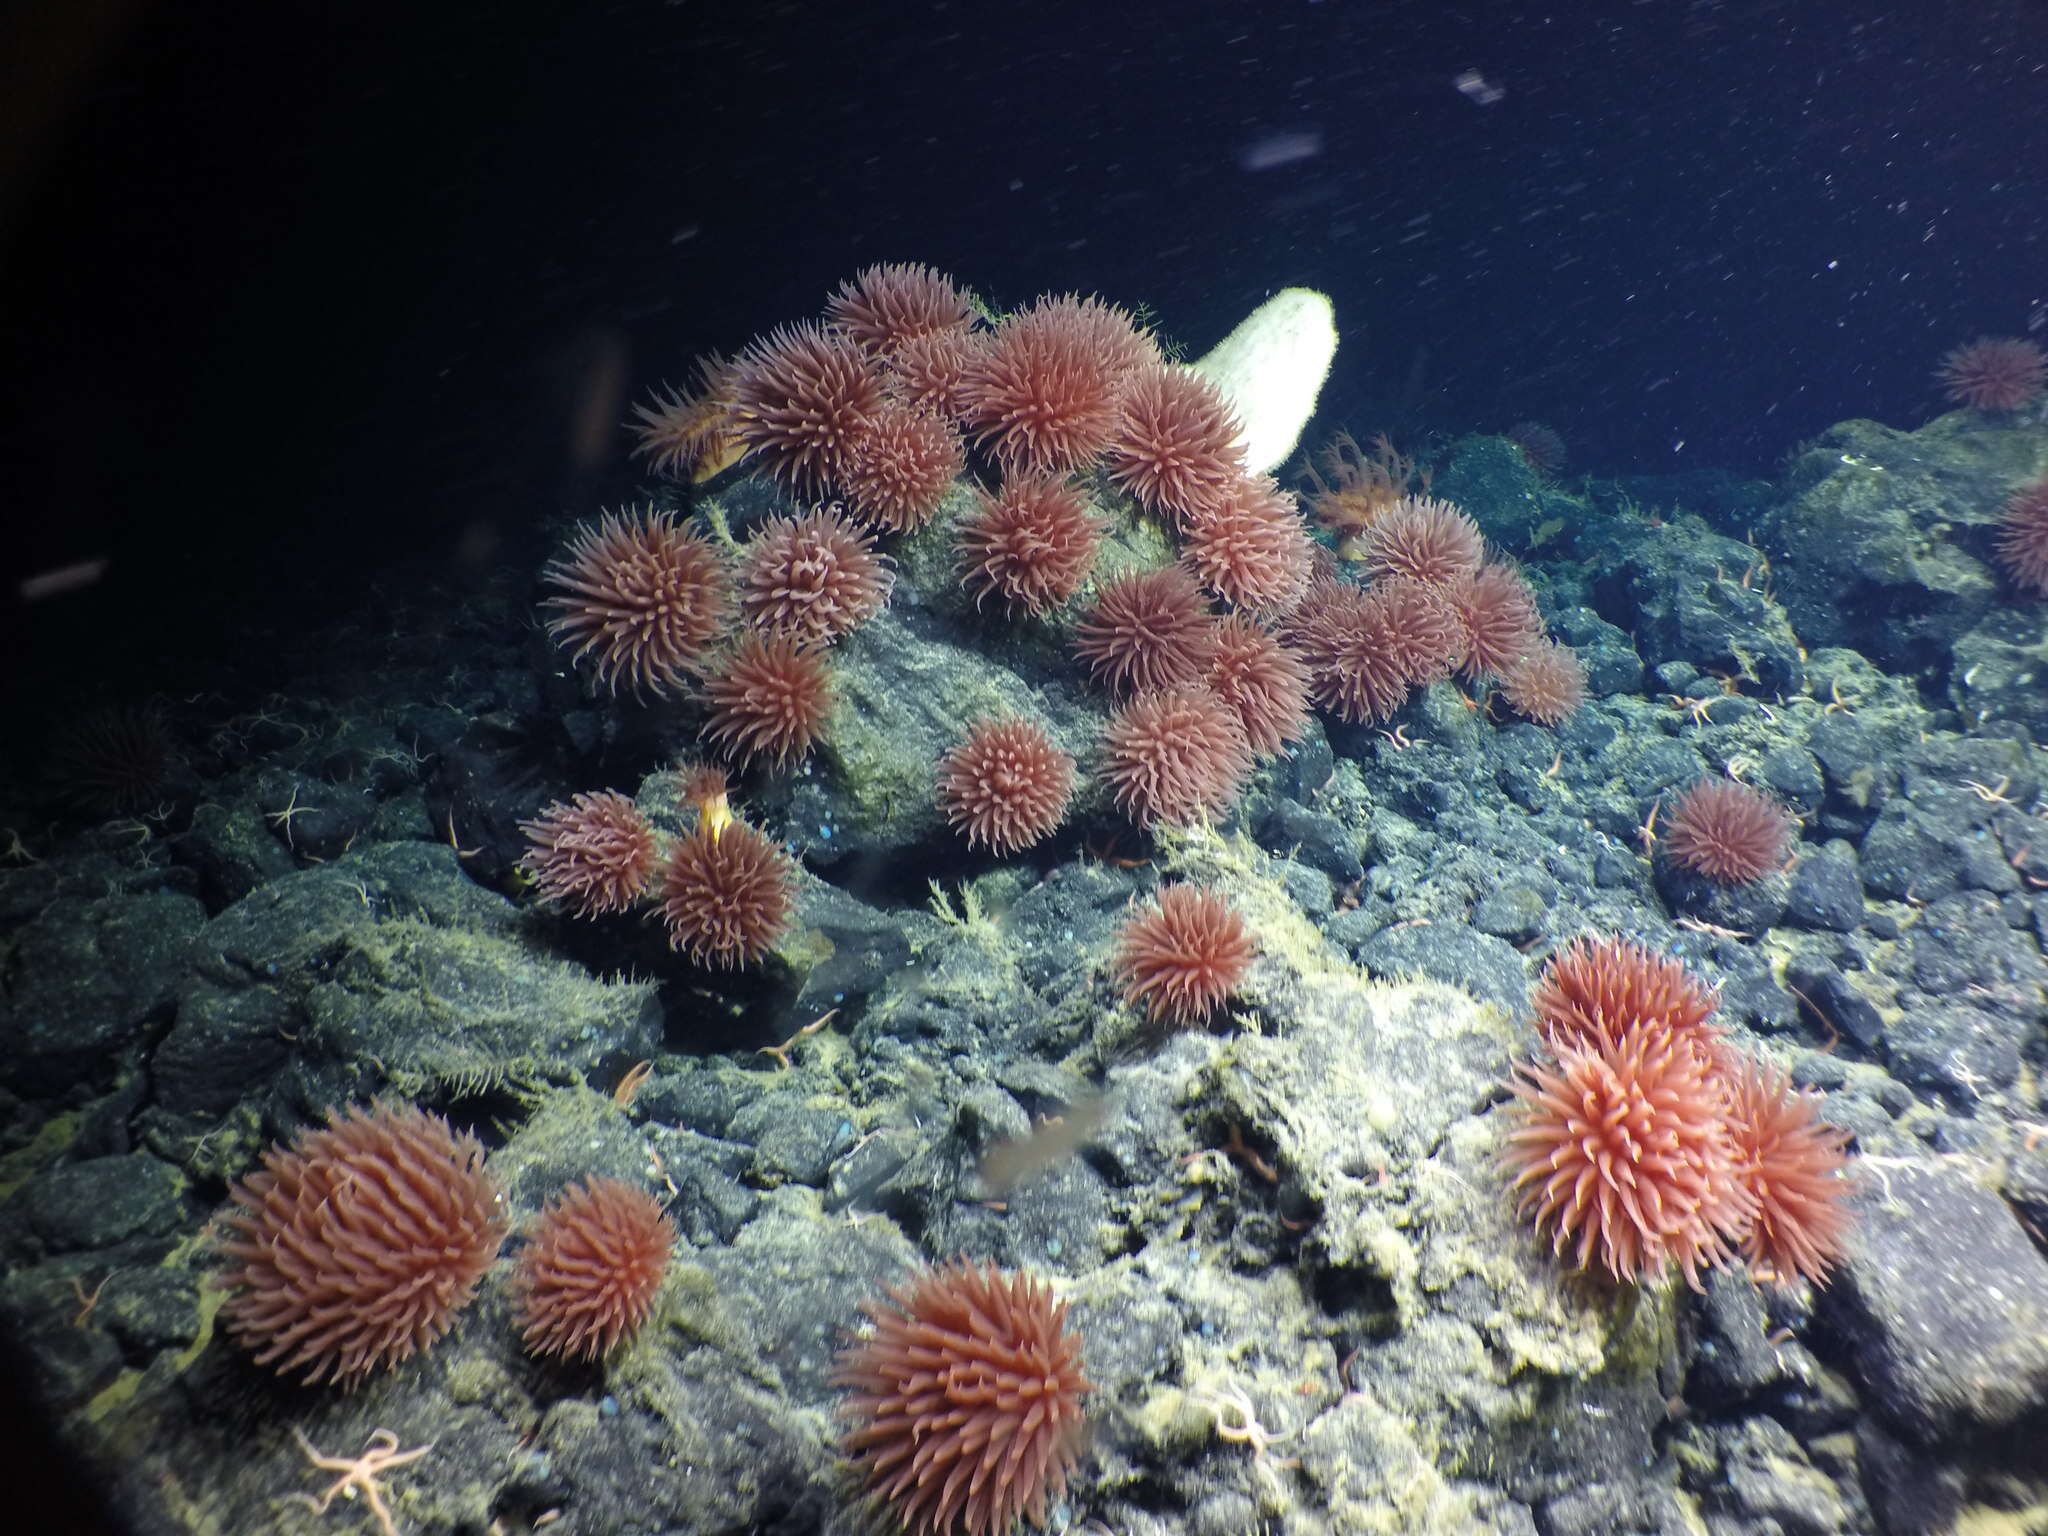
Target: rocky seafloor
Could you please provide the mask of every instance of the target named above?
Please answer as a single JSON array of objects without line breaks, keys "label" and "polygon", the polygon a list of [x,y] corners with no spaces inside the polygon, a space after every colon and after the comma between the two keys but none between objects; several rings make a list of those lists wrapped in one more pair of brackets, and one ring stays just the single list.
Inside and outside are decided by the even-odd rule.
[{"label": "rocky seafloor", "polygon": [[[931,804],[931,765],[973,714],[1026,706],[1083,759],[1104,712],[1062,658],[1060,624],[992,625],[950,578],[946,518],[899,543],[892,606],[837,648],[841,702],[822,747],[791,773],[741,780],[738,801],[803,861],[795,923],[765,967],[695,971],[638,917],[578,923],[518,894],[519,819],[574,791],[616,786],[673,827],[676,762],[695,742],[693,707],[591,699],[538,626],[536,562],[466,586],[402,574],[342,632],[311,637],[290,690],[131,703],[168,743],[152,793],[118,814],[53,814],[32,782],[7,795],[0,899],[0,1318],[62,1438],[99,1466],[125,1520],[142,1533],[374,1531],[363,1500],[335,1499],[296,1442],[352,1456],[381,1428],[427,1453],[386,1474],[391,1522],[403,1533],[791,1533],[864,1529],[826,1377],[862,1302],[923,1263],[965,1254],[1051,1278],[1086,1349],[1089,1440],[1050,1530],[1140,1536],[1350,1532],[1834,1534],[2048,1529],[2048,749],[2048,606],[2000,586],[1989,532],[2009,487],[2048,468],[2048,429],[1959,411],[1913,433],[1853,421],[1793,453],[1778,480],[1545,481],[1501,438],[1448,447],[1433,484],[1520,562],[1588,674],[1588,703],[1556,729],[1496,721],[1438,683],[1382,730],[1318,721],[1215,827],[1141,837],[1091,795],[1052,842],[1011,862],[970,856]],[[1509,1062],[1534,1048],[1526,992],[1544,956],[1579,933],[1636,936],[1720,988],[1722,1019],[1854,1135],[1847,1254],[1825,1288],[1759,1286],[1740,1270],[1621,1288],[1566,1271],[1516,1215],[1498,1168]],[[652,1323],[602,1366],[538,1364],[520,1351],[500,1266],[450,1338],[350,1392],[284,1384],[223,1335],[208,1219],[268,1144],[374,1095],[415,1099],[483,1137],[515,1224],[571,1180],[605,1173],[660,1194],[681,1237]],[[1203,1030],[1160,1032],[1122,1001],[1104,961],[1129,901],[1182,877],[1219,886],[1252,926],[1260,953],[1227,1013]],[[1802,823],[1790,868],[1732,892],[1686,879],[1649,854],[1642,829],[1660,795],[1724,772],[1770,789]],[[1092,1141],[998,1200],[976,1174],[986,1151],[1099,1094],[1108,1110]],[[749,480],[715,497],[736,526],[773,502]],[[1127,519],[1117,541],[1127,564],[1159,558]]]}]

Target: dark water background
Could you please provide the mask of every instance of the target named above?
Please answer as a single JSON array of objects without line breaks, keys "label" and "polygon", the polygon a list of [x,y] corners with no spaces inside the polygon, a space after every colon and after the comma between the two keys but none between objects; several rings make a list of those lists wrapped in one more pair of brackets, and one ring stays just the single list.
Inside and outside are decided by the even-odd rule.
[{"label": "dark water background", "polygon": [[9,364],[0,415],[10,570],[110,554],[96,590],[10,618],[11,678],[45,703],[172,685],[228,647],[250,665],[272,626],[315,627],[393,561],[423,557],[457,571],[523,555],[544,520],[629,493],[624,434],[603,426],[694,356],[803,315],[866,262],[926,260],[1004,304],[1074,288],[1138,305],[1199,352],[1275,286],[1308,283],[1334,295],[1344,341],[1319,425],[1416,440],[1542,418],[1565,436],[1575,471],[1770,470],[1794,442],[1850,415],[1913,424],[1940,407],[1931,371],[1957,341],[2040,325],[2048,283],[2048,8],[2028,0],[1959,5],[1580,0],[1553,7],[1402,1],[679,4],[112,6],[101,49],[70,74],[57,67],[90,26],[77,6],[30,6],[14,71],[49,88],[11,94],[21,155],[1,209]]}]

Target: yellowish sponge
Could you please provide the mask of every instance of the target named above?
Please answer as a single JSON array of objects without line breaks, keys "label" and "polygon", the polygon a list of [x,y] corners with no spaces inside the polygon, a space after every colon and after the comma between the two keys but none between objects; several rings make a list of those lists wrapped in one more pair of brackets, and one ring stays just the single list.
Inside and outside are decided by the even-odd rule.
[{"label": "yellowish sponge", "polygon": [[1338,344],[1332,302],[1325,293],[1303,288],[1287,288],[1278,292],[1247,316],[1214,350],[1190,366],[1218,386],[1240,417],[1245,468],[1255,474],[1275,471],[1289,458],[1314,411]]}]

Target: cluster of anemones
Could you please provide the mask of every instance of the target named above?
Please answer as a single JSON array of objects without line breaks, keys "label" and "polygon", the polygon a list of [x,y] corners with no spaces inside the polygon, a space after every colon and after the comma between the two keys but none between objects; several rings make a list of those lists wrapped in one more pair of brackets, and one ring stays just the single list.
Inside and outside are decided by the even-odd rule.
[{"label": "cluster of anemones", "polygon": [[1814,1099],[1794,1093],[1782,1072],[1746,1057],[1713,1021],[1718,999],[1674,961],[1619,939],[1579,939],[1554,956],[1531,995],[1548,1056],[1518,1063],[1509,1086],[1519,1105],[1502,1154],[1523,1211],[1560,1256],[1625,1283],[1654,1278],[1674,1263],[1697,1290],[1702,1269],[1742,1256],[1758,1279],[1823,1281],[1841,1253],[1850,1218],[1843,1204],[1846,1133],[1817,1119]]},{"label": "cluster of anemones", "polygon": [[1546,639],[1534,595],[1514,567],[1486,557],[1483,537],[1474,521],[1452,503],[1413,494],[1389,504],[1346,541],[1346,551],[1362,563],[1371,580],[1360,587],[1323,575],[1290,619],[1287,632],[1308,663],[1313,700],[1349,722],[1384,720],[1404,703],[1411,689],[1460,673],[1475,681],[1496,680],[1508,706],[1537,723],[1556,726],[1584,700],[1584,673],[1572,651]]},{"label": "cluster of anemones", "polygon": [[544,601],[550,631],[607,691],[664,697],[672,687],[692,687],[706,703],[703,739],[737,761],[766,760],[780,767],[802,756],[822,734],[834,701],[826,648],[880,611],[893,583],[892,563],[876,549],[872,532],[850,521],[837,505],[764,521],[731,560],[709,540],[659,511],[606,515],[576,536],[543,576],[554,591]]},{"label": "cluster of anemones", "polygon": [[[328,1381],[351,1387],[438,1341],[472,1299],[503,1243],[502,1197],[476,1137],[455,1130],[440,1116],[407,1104],[383,1102],[330,1112],[327,1123],[265,1153],[261,1168],[235,1183],[216,1225],[215,1251],[225,1260],[223,1314],[227,1329],[264,1365],[312,1384]],[[539,1213],[511,1284],[526,1346],[538,1355],[596,1359],[625,1342],[651,1315],[677,1233],[657,1200],[638,1188],[602,1176],[572,1186]]]},{"label": "cluster of anemones", "polygon": [[982,394],[970,388],[970,370],[983,361],[987,340],[973,304],[949,279],[922,265],[894,264],[868,268],[829,300],[824,318],[780,327],[730,360],[714,359],[702,367],[697,391],[665,394],[638,410],[638,451],[661,473],[703,480],[747,456],[800,497],[841,497],[857,519],[876,527],[903,532],[926,522],[966,463],[963,429],[987,408]]},{"label": "cluster of anemones", "polygon": [[657,904],[671,945],[699,965],[730,968],[759,962],[790,923],[796,865],[783,845],[732,814],[724,773],[713,767],[685,771],[680,796],[692,820],[688,832],[665,842],[632,800],[616,791],[580,795],[551,805],[521,825],[529,846],[520,866],[538,896],[580,917],[595,917],[651,901]]},{"label": "cluster of anemones", "polygon": [[[959,571],[978,604],[1033,618],[1061,610],[1088,582],[1105,526],[1084,488],[1092,474],[1162,522],[1180,551],[1176,565],[1105,582],[1075,625],[1075,653],[1115,702],[1100,742],[1098,780],[1134,821],[1181,824],[1228,809],[1254,764],[1300,736],[1312,701],[1350,720],[1382,720],[1418,685],[1453,673],[1499,680],[1503,697],[1526,716],[1553,725],[1579,703],[1584,680],[1571,653],[1545,640],[1533,597],[1512,568],[1486,561],[1477,527],[1453,506],[1424,497],[1396,497],[1357,535],[1372,581],[1361,587],[1323,570],[1294,497],[1243,464],[1240,423],[1220,389],[1197,371],[1172,364],[1125,310],[1078,294],[1047,297],[990,324],[953,281],[920,264],[871,266],[840,288],[819,320],[784,327],[704,369],[701,389],[641,408],[640,451],[666,472],[702,478],[745,456],[799,496],[838,495],[848,518],[881,532],[906,532],[930,518],[974,449],[991,473],[954,533]],[[822,669],[804,670],[821,642],[801,628],[766,639],[758,627],[736,645],[712,647],[692,632],[677,649],[715,654],[704,685],[716,711],[707,739],[733,752],[785,761],[805,748],[830,702]],[[1034,725],[1006,723],[1003,750],[970,736],[939,765],[938,798],[949,820],[999,853],[1030,845],[1054,826],[1071,790],[1071,759]],[[566,595],[557,632],[586,650],[610,609],[573,628],[581,589]],[[783,604],[780,591],[733,604],[757,624]]]}]

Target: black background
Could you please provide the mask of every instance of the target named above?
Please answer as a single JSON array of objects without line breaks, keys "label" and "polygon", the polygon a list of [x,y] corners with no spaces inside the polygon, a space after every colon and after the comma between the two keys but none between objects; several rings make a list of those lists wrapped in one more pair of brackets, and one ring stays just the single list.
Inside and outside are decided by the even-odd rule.
[{"label": "black background", "polygon": [[[1565,435],[1576,471],[1769,470],[1796,441],[1849,415],[1914,425],[1942,406],[1931,375],[1945,349],[1979,334],[2026,334],[2047,300],[2048,9],[2027,0],[1952,5],[1578,0],[1551,9],[1395,0],[980,4],[245,5],[81,3],[30,10],[6,81],[12,153],[0,214],[8,366],[0,419],[9,569],[111,557],[96,587],[11,616],[9,671],[50,702],[178,686],[209,657],[255,654],[278,624],[315,629],[394,563],[427,560],[456,575],[542,547],[549,522],[631,493],[625,433],[601,428],[696,356],[807,313],[866,262],[926,260],[1005,305],[1073,288],[1144,306],[1168,333],[1200,352],[1276,286],[1309,283],[1334,296],[1344,339],[1319,428],[1459,433],[1540,417]],[[1310,134],[1319,152],[1265,171],[1245,168],[1248,149],[1274,133]],[[1488,104],[1455,84],[1469,70],[1501,94]]]}]

